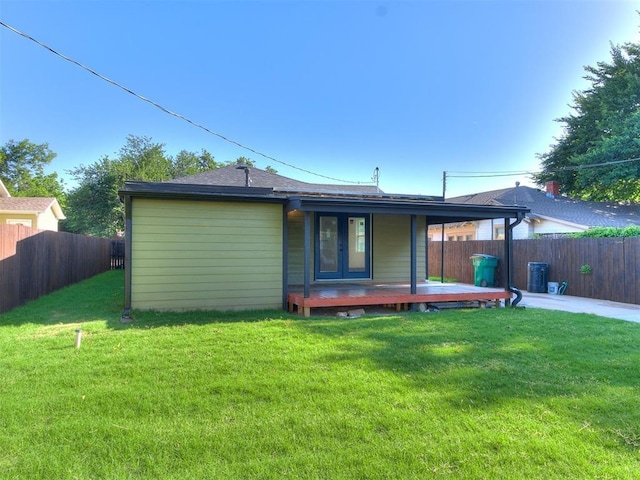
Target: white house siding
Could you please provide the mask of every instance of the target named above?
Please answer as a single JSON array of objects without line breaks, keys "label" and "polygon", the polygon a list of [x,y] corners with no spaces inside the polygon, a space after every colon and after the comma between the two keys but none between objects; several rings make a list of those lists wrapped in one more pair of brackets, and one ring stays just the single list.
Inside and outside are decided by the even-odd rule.
[{"label": "white house siding", "polygon": [[[446,224],[445,228],[444,241],[453,241],[476,240],[476,227],[475,222],[464,222],[466,223]],[[433,241],[442,241],[442,225],[431,225],[428,229],[428,234],[432,242]]]},{"label": "white house siding", "polygon": [[54,231],[58,231],[58,220],[54,214],[52,209],[48,208],[47,210],[43,212],[38,215],[37,226],[38,229]]},{"label": "white house siding", "polygon": [[532,230],[532,234],[544,235],[557,234],[576,233],[585,231],[589,228],[587,227],[558,222],[552,220],[542,219],[533,223]]},{"label": "white house siding", "polygon": [[273,204],[234,202],[205,202],[178,200],[136,199],[132,200],[132,250],[131,254],[132,304],[133,309],[182,310],[234,310],[282,307],[282,206]]},{"label": "white house siding", "polygon": [[[503,229],[505,224],[503,219],[499,219],[495,220],[482,220],[477,222],[476,240],[495,240],[495,228],[499,227]],[[530,226],[529,222],[525,220],[518,225],[513,230],[513,239],[525,239],[530,238]]]},{"label": "white house siding", "polygon": [[[493,239],[494,223],[490,220],[482,220],[476,222],[477,226],[476,235],[476,240],[489,240]],[[504,226],[504,221],[499,222]]]}]

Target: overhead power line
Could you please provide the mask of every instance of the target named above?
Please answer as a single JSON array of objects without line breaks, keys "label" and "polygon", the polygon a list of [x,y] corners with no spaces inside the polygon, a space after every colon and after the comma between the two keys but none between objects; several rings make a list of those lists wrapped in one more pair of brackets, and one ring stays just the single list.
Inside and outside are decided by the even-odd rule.
[{"label": "overhead power line", "polygon": [[614,161],[609,162],[605,162],[594,164],[579,165],[574,167],[561,167],[555,171],[577,170],[586,169],[596,167],[607,166],[632,162],[640,160],[640,157],[630,159]]},{"label": "overhead power line", "polygon": [[[541,173],[540,171],[515,171],[493,172],[477,172],[447,171],[447,178],[487,178],[511,176],[530,175]],[[629,159],[597,163],[563,167],[558,168],[546,173],[551,174],[561,172],[580,170],[599,167],[603,167],[640,161],[640,157]]]},{"label": "overhead power line", "polygon": [[225,141],[267,159],[288,167],[319,177],[330,180],[344,183],[359,184],[372,184],[372,181],[366,182],[350,181],[319,174],[283,161],[261,152],[219,133],[213,131],[207,127],[167,108],[137,93],[117,82],[99,73],[87,66],[59,52],[40,41],[21,31],[9,25],[4,22],[0,21],[0,25],[48,50],[55,55],[81,68],[108,83],[121,89],[139,99],[157,108],[165,113],[184,121],[195,127],[200,129]]},{"label": "overhead power line", "polygon": [[482,175],[493,174],[502,175],[513,174],[513,175],[530,173],[526,170],[509,171],[501,170],[499,171],[447,171],[448,173],[459,174],[470,174],[468,175],[475,174]]},{"label": "overhead power line", "polygon": [[513,176],[530,175],[534,173],[532,172],[521,171],[523,172],[499,173],[488,173],[484,174],[479,172],[469,172],[465,174],[465,172],[456,172],[459,174],[449,174],[452,172],[447,172],[447,178],[487,178],[500,177]]}]

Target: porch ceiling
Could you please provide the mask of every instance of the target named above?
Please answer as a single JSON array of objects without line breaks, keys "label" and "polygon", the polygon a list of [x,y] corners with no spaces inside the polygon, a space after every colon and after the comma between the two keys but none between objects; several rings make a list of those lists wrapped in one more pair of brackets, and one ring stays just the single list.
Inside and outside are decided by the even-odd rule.
[{"label": "porch ceiling", "polygon": [[314,212],[357,213],[370,214],[415,215],[427,217],[427,224],[438,224],[489,219],[516,218],[523,216],[531,210],[523,206],[497,206],[458,204],[408,199],[374,198],[356,198],[314,197],[295,196],[288,199],[287,210],[292,211],[296,210]]}]

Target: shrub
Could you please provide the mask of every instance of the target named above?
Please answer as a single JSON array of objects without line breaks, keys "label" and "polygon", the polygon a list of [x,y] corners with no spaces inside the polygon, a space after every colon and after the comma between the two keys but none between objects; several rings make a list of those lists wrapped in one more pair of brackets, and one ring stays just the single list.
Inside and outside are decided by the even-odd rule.
[{"label": "shrub", "polygon": [[587,231],[568,235],[572,238],[592,238],[615,237],[633,237],[640,236],[640,225],[629,225],[629,226],[620,228],[612,227],[598,227],[592,228]]}]

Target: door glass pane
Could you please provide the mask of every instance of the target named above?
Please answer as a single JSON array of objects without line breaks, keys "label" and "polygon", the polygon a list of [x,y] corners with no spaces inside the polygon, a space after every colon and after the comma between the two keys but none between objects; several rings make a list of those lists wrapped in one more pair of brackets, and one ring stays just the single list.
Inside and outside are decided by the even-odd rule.
[{"label": "door glass pane", "polygon": [[348,217],[348,266],[349,272],[364,272],[366,267],[366,261],[365,257],[366,253],[366,226],[364,217]]},{"label": "door glass pane", "polygon": [[338,254],[339,250],[338,235],[338,218],[334,216],[321,216],[319,219],[319,227],[320,273],[333,273],[338,272]]}]

